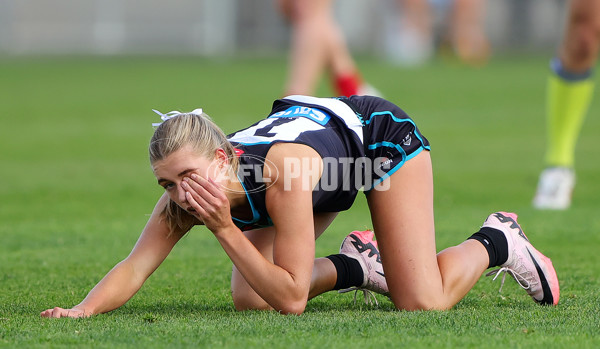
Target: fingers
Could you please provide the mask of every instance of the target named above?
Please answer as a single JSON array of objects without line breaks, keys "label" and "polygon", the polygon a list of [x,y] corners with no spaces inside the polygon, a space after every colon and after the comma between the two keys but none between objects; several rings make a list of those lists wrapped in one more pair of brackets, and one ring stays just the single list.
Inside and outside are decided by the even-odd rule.
[{"label": "fingers", "polygon": [[[194,174],[191,178],[185,178],[182,186],[186,192],[186,197],[193,207],[195,202],[204,210],[198,212],[207,211],[214,211],[210,208],[215,208],[217,209],[227,205],[228,201],[226,196],[214,181],[205,179]],[[189,200],[190,196],[194,200]],[[197,209],[199,208],[195,207],[193,208]]]},{"label": "fingers", "polygon": [[48,309],[40,313],[41,318],[42,317],[51,318],[56,318],[69,317],[73,318],[86,317],[86,315],[84,311],[75,309],[65,309],[58,307],[56,307],[52,309]]},{"label": "fingers", "polygon": [[203,188],[214,197],[222,199],[225,199],[226,197],[220,187],[211,179],[206,179],[193,173],[187,182],[195,191],[199,188]]},{"label": "fingers", "polygon": [[54,310],[52,316],[54,318],[59,318],[68,316],[68,312],[66,309],[58,308],[54,308]]},{"label": "fingers", "polygon": [[57,307],[56,307],[52,309],[48,309],[42,312],[41,312],[40,316],[42,317],[53,318],[61,318],[65,311],[65,309]]},{"label": "fingers", "polygon": [[[194,196],[191,192],[187,191],[186,191],[185,195],[187,201],[192,207],[195,211],[198,217],[196,218],[200,218],[203,222],[207,216],[209,216],[208,212],[203,208],[205,207],[209,207],[209,205],[201,198],[196,195],[195,199]],[[199,203],[198,201],[202,202],[203,203]]]},{"label": "fingers", "polygon": [[199,214],[203,215],[207,211],[203,208],[209,208],[212,204],[207,201],[213,199],[212,195],[205,190],[202,186],[193,181],[187,178],[182,182],[182,186],[185,192],[186,199]]},{"label": "fingers", "polygon": [[229,202],[228,198],[218,185],[214,181],[203,178],[195,174],[190,177],[185,177],[181,184],[185,194],[185,199],[195,211],[194,216],[203,222],[208,229],[215,233],[224,227],[232,223]]}]

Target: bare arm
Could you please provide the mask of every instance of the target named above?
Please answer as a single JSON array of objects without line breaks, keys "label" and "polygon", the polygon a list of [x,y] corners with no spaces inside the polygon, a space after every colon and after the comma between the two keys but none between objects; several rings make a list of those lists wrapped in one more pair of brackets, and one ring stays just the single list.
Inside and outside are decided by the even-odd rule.
[{"label": "bare arm", "polygon": [[56,308],[46,310],[41,313],[41,317],[84,317],[113,310],[123,305],[139,290],[145,281],[158,267],[166,257],[182,235],[178,234],[169,235],[168,227],[161,219],[160,215],[169,198],[164,194],[159,200],[145,228],[129,256],[115,266],[89,293],[81,303],[70,309]]},{"label": "bare arm", "polygon": [[[286,154],[294,154],[294,158],[302,158],[315,159],[319,167],[315,173],[301,175],[288,181],[279,178],[266,192],[267,209],[274,223],[276,231],[273,248],[273,262],[267,260],[232,222],[227,199],[215,184],[199,177],[193,182],[187,195],[187,200],[195,209],[199,217],[214,234],[238,270],[255,292],[273,308],[284,313],[302,313],[307,303],[313,266],[315,245],[315,236],[312,207],[312,189],[319,179],[321,172],[321,158],[311,147],[295,144],[274,145],[267,156],[268,162],[277,167],[278,173],[283,174]],[[270,172],[265,168],[265,174]]]}]

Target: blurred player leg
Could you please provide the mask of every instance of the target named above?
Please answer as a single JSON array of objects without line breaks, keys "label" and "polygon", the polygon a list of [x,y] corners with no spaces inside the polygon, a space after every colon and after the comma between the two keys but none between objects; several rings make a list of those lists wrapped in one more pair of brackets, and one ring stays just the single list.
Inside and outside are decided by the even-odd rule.
[{"label": "blurred player leg", "polygon": [[451,15],[451,40],[454,51],[460,60],[468,64],[477,66],[485,64],[489,58],[490,52],[489,44],[484,30],[485,4],[484,0],[454,0]]},{"label": "blurred player leg", "polygon": [[292,34],[289,71],[285,94],[313,94],[319,80],[325,69],[329,71],[336,94],[347,96],[364,93],[368,87],[363,82],[357,67],[346,45],[344,37],[333,16],[333,0],[279,0],[280,7],[283,14],[289,19],[292,26]]},{"label": "blurred player leg", "polygon": [[569,4],[566,30],[557,55],[551,62],[551,69],[547,89],[547,145],[545,161],[547,168],[541,173],[536,193],[533,202],[534,207],[541,209],[567,209],[570,205],[572,192],[575,182],[574,169],[574,161],[575,147],[579,133],[593,95],[594,84],[593,77],[593,68],[597,58],[600,41],[600,3],[596,1],[580,0],[572,0]]},{"label": "blurred player leg", "polygon": [[398,45],[400,46],[397,53],[397,59],[400,64],[409,66],[421,64],[430,58],[433,54],[434,49],[433,30],[433,20],[432,11],[428,0],[399,0],[398,4],[400,12],[400,27],[398,35]]}]

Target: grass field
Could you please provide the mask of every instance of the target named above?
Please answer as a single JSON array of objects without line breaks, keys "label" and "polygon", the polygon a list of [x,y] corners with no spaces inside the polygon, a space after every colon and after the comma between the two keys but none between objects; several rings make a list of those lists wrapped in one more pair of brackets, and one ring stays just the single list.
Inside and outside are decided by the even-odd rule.
[{"label": "grass field", "polygon": [[[329,293],[310,301],[303,316],[284,316],[271,312],[235,312],[229,294],[231,263],[210,232],[198,227],[179,243],[169,257],[135,297],[119,310],[85,319],[40,319],[39,312],[54,306],[69,307],[78,303],[104,274],[129,253],[162,189],[156,184],[147,159],[147,145],[157,118],[150,110],[189,110],[201,106],[229,133],[267,115],[272,101],[281,94],[286,67],[284,58],[211,60],[196,58],[0,58],[0,200],[0,346],[11,347],[257,347],[261,348],[434,347],[564,347],[591,348],[600,346],[600,213],[600,103],[594,101],[577,149],[577,184],[572,208],[564,212],[539,212],[529,206],[542,162],[545,130],[543,111],[547,56],[496,57],[486,68],[472,69],[441,60],[415,70],[404,70],[369,58],[360,61],[365,77],[412,116],[432,144],[436,193],[435,203],[438,250],[459,243],[476,230],[490,212],[501,210],[516,211],[530,240],[553,260],[561,282],[561,303],[556,307],[538,307],[515,282],[509,281],[498,295],[499,282],[484,277],[467,296],[450,311],[410,312],[395,311],[389,301],[381,296],[379,308],[353,303],[353,295]],[[365,202],[361,196],[351,211],[342,213],[317,244],[317,256],[336,253],[342,238],[351,230],[370,226]],[[322,84],[318,94],[330,95],[328,87]]]}]

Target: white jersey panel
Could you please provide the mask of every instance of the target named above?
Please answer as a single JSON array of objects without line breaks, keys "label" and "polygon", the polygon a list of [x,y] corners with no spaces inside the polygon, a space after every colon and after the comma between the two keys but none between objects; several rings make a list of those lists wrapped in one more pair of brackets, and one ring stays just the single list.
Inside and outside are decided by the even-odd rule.
[{"label": "white jersey panel", "polygon": [[235,133],[233,136],[229,137],[229,141],[248,145],[261,144],[267,144],[276,141],[293,141],[297,139],[301,133],[308,131],[323,130],[325,127],[308,118],[300,117],[286,119],[290,121],[283,123],[279,122],[280,118],[274,118],[267,118],[248,128]]},{"label": "white jersey panel", "polygon": [[331,111],[338,117],[343,120],[347,127],[357,135],[362,143],[364,143],[362,126],[362,122],[358,118],[355,112],[345,103],[333,98],[323,98],[300,95],[292,95],[284,98],[284,99],[296,101],[303,103],[323,106]]}]

